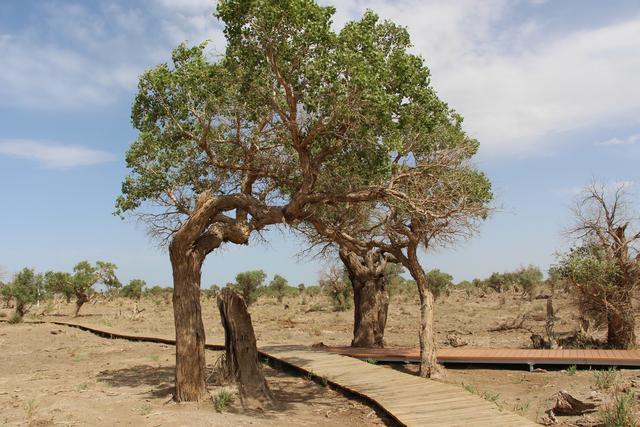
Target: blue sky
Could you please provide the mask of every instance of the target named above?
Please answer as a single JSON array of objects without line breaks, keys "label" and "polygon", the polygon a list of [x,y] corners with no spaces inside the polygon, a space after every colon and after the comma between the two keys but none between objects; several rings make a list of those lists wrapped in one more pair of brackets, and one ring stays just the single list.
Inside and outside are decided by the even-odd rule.
[{"label": "blue sky", "polygon": [[[365,1],[341,0],[337,5],[336,28],[369,8],[409,28],[415,47],[432,70],[433,83],[440,95],[464,116],[466,130],[482,142],[477,164],[489,174],[497,192],[497,212],[484,224],[478,236],[453,248],[423,256],[425,268],[440,268],[461,281],[534,263],[546,270],[556,251],[568,245],[561,231],[570,224],[569,206],[578,189],[595,178],[608,183],[623,183],[638,191],[640,150],[640,5],[637,1],[555,0]],[[139,276],[151,284],[171,285],[171,270],[167,254],[146,236],[144,226],[111,215],[124,173],[124,153],[136,134],[128,119],[138,77],[143,70],[168,59],[172,47],[184,40],[196,44],[207,38],[220,53],[224,46],[220,26],[211,15],[216,3],[209,0],[140,0],[102,1],[8,0],[0,3],[0,266],[9,274],[27,265],[40,270],[70,270],[77,261],[102,259],[117,263],[123,281]],[[210,256],[205,265],[203,285],[227,283],[240,271],[255,269],[284,274],[292,283],[314,283],[325,262],[296,256],[304,245],[285,231],[275,230],[267,234],[268,242],[244,247],[228,247]]]}]

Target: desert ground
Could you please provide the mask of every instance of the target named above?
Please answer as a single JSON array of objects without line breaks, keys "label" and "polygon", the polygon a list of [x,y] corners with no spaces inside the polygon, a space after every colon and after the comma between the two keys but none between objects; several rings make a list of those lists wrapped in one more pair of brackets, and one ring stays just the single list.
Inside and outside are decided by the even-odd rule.
[{"label": "desert ground", "polygon": [[[282,409],[256,414],[243,414],[236,400],[222,412],[216,412],[211,403],[180,405],[171,403],[174,355],[172,346],[105,339],[76,329],[48,324],[12,325],[1,323],[0,338],[4,356],[3,373],[0,377],[0,422],[11,425],[381,425],[391,422],[382,418],[370,407],[306,379],[265,367],[268,381],[282,405]],[[563,389],[578,399],[605,405],[616,391],[640,389],[640,370],[624,369],[614,373],[608,388],[597,384],[596,377],[603,371],[584,369],[538,369],[531,373],[525,367],[499,368],[449,366],[440,380],[458,385],[491,401],[502,408],[519,413],[536,422],[543,421],[546,410],[553,406],[555,393]],[[526,299],[515,290],[498,294],[492,291],[470,293],[454,289],[449,295],[438,298],[436,306],[436,329],[439,347],[464,344],[471,347],[529,348],[531,332],[544,334],[545,299]],[[286,297],[281,303],[270,297],[263,296],[249,308],[259,345],[277,343],[348,345],[351,337],[353,310],[335,312],[325,295],[302,295]],[[84,306],[77,321],[87,324],[156,335],[172,335],[174,330],[170,299],[158,297],[141,299],[140,303],[120,297],[108,302],[102,298]],[[392,297],[386,332],[386,346],[417,346],[418,307],[415,296],[400,294]],[[214,297],[202,300],[207,341],[223,343],[224,337]],[[556,329],[561,335],[577,329],[578,315],[568,299],[556,297]],[[69,319],[74,305],[59,302],[35,309],[28,320]],[[598,412],[578,417],[558,417],[559,425],[597,425]],[[521,315],[526,319],[520,328],[496,332],[489,330]],[[418,366],[391,364],[384,367],[415,373]],[[209,366],[214,366],[218,353],[209,351]],[[596,338],[605,332],[597,329],[592,332]],[[211,394],[219,389],[212,386]]]}]

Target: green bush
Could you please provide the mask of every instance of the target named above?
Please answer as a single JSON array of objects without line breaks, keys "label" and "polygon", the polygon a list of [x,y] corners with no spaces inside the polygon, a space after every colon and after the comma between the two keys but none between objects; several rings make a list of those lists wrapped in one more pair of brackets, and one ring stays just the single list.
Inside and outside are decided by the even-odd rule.
[{"label": "green bush", "polygon": [[629,392],[617,394],[612,402],[604,406],[600,411],[602,422],[605,427],[636,427],[638,422],[635,416],[635,407],[636,395],[631,391],[627,391]]},{"label": "green bush", "polygon": [[21,321],[24,315],[28,312],[32,305],[44,299],[45,293],[44,278],[42,274],[36,274],[34,269],[25,268],[15,275],[10,285],[10,289],[11,295],[15,302],[15,311],[10,323],[17,323]]},{"label": "green bush", "polygon": [[143,290],[146,286],[146,282],[141,279],[132,279],[129,284],[121,288],[120,293],[121,296],[135,300],[140,300],[143,294]]},{"label": "green bush", "polygon": [[593,372],[594,382],[597,388],[603,390],[609,389],[617,383],[619,375],[619,372],[613,367],[606,370],[595,371]]},{"label": "green bush", "polygon": [[231,286],[240,293],[248,306],[255,302],[257,298],[259,288],[263,286],[266,275],[263,270],[256,270],[239,273],[236,277],[236,283]]}]

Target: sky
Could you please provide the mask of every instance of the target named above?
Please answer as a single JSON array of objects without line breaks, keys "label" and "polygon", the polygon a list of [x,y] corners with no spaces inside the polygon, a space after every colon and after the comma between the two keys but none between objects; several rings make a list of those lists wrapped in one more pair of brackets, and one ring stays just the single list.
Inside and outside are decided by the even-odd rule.
[{"label": "sky", "polygon": [[[562,232],[572,223],[569,208],[578,191],[594,179],[610,185],[623,184],[634,193],[640,181],[640,3],[635,0],[485,0],[321,1],[336,6],[335,29],[369,9],[408,28],[414,45],[413,51],[421,55],[431,70],[433,84],[441,98],[465,117],[465,129],[482,144],[475,163],[490,176],[496,194],[495,211],[475,237],[450,248],[422,254],[424,268],[446,270],[457,280],[467,280],[532,264],[546,270],[558,252],[571,243]],[[171,268],[166,250],[148,237],[144,225],[112,215],[126,169],[123,155],[137,135],[130,122],[130,111],[139,75],[148,68],[169,60],[171,49],[183,41],[194,45],[208,39],[215,53],[225,51],[221,26],[212,15],[215,0],[105,0],[101,1],[0,0],[0,266],[6,278],[26,265],[41,271],[55,270],[70,271],[79,260],[105,260],[117,263],[122,282],[141,277],[150,285],[171,286]],[[230,283],[238,272],[261,268],[270,276],[279,272],[293,283],[315,284],[319,273],[331,261],[300,256],[304,242],[282,229],[266,232],[266,242],[254,242],[248,247],[228,246],[208,256],[203,271],[203,286]]]}]

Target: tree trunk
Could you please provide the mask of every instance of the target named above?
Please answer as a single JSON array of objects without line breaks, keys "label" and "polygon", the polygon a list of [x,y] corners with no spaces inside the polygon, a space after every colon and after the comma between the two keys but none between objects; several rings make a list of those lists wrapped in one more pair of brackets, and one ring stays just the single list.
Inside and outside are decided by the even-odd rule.
[{"label": "tree trunk", "polygon": [[173,302],[176,337],[176,360],[175,381],[176,387],[174,397],[177,402],[190,401],[201,401],[206,397],[205,374],[205,332],[201,313],[200,294],[201,267],[203,259],[194,252],[181,250],[181,245],[170,244],[170,255],[173,273]]},{"label": "tree trunk", "polygon": [[432,292],[428,288],[425,283],[418,283],[418,287],[420,303],[420,328],[419,332],[420,344],[420,355],[421,359],[419,375],[423,377],[430,377],[436,372],[437,364],[437,359],[434,330],[434,297]]},{"label": "tree trunk", "polygon": [[85,292],[81,292],[76,295],[76,304],[73,316],[74,318],[79,316],[79,312],[81,308],[85,303],[89,301],[89,297],[88,296]]},{"label": "tree trunk", "polygon": [[351,347],[380,348],[384,347],[384,331],[386,326],[389,302],[389,295],[386,287],[387,281],[384,272],[386,261],[380,254],[369,253],[365,259],[352,252],[351,253],[341,250],[340,256],[346,269],[352,285],[354,298],[354,320],[353,337]]},{"label": "tree trunk", "polygon": [[553,301],[552,297],[547,298],[546,313],[546,321],[545,328],[549,344],[549,349],[557,349],[558,347],[557,338],[555,332],[555,312],[553,306]]},{"label": "tree trunk", "polygon": [[431,377],[438,373],[437,357],[434,330],[434,297],[432,291],[429,289],[426,275],[418,260],[417,253],[417,242],[408,246],[407,255],[407,267],[415,281],[418,289],[420,305],[420,327],[419,331],[420,351],[420,366],[419,375],[423,377]]},{"label": "tree trunk", "polygon": [[225,332],[225,359],[223,367],[225,371],[223,376],[234,380],[238,384],[242,406],[260,407],[273,401],[273,397],[260,368],[256,340],[249,313],[242,297],[230,289],[225,287],[217,297],[217,302],[222,322]]},{"label": "tree trunk", "polygon": [[634,348],[636,344],[635,327],[635,320],[633,308],[630,301],[623,301],[614,308],[609,310],[607,317],[608,326],[607,337],[607,342],[610,347],[618,349],[630,349]]}]

